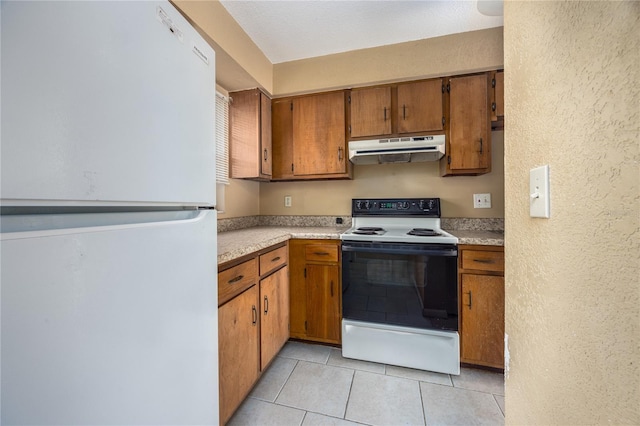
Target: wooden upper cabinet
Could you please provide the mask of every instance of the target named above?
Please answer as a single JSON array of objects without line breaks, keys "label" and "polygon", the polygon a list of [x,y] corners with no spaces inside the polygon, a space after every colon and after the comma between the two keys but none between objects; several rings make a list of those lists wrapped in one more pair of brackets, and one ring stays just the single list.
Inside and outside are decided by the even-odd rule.
[{"label": "wooden upper cabinet", "polygon": [[492,73],[492,78],[491,85],[492,83],[491,98],[491,114],[492,128],[497,129],[503,129],[504,125],[504,71],[496,71]]},{"label": "wooden upper cabinet", "polygon": [[475,175],[491,172],[491,153],[490,98],[489,94],[490,82],[490,72],[484,74],[450,78],[448,83],[449,91],[449,120],[447,132],[446,154],[441,161],[443,175]]},{"label": "wooden upper cabinet", "polygon": [[293,100],[293,153],[294,175],[320,175],[343,174],[347,173],[346,143],[345,132],[345,97],[344,92],[340,91],[300,97]]},{"label": "wooden upper cabinet", "polygon": [[353,139],[368,137],[384,137],[442,131],[444,126],[443,121],[443,78],[406,83],[357,89],[352,89],[349,97],[350,109],[349,137]]},{"label": "wooden upper cabinet", "polygon": [[353,172],[346,153],[346,122],[345,91],[320,93],[319,94],[277,99],[272,102],[273,113],[272,118],[274,161],[272,180],[350,179]]},{"label": "wooden upper cabinet", "polygon": [[397,117],[398,125],[398,133],[402,134],[424,132],[429,132],[443,130],[443,83],[442,79],[433,79],[430,80],[401,84],[397,87],[398,109]]},{"label": "wooden upper cabinet", "polygon": [[273,157],[272,180],[286,180],[294,178],[293,171],[293,102],[289,99],[280,99],[272,101],[272,131]]},{"label": "wooden upper cabinet", "polygon": [[229,115],[230,157],[231,178],[237,178],[264,180],[270,180],[272,173],[272,136],[271,101],[269,97],[258,89],[230,93],[231,101]]},{"label": "wooden upper cabinet", "polygon": [[354,138],[375,135],[390,135],[392,131],[391,87],[387,86],[385,87],[379,87],[360,89],[353,89],[350,94],[350,137]]}]

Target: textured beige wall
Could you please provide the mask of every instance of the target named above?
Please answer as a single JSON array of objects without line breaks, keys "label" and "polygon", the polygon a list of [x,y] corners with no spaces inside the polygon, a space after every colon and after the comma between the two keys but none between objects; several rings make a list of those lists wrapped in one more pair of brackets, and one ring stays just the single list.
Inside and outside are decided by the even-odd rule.
[{"label": "textured beige wall", "polygon": [[[504,17],[505,88],[507,125],[505,130],[506,326],[510,359],[506,382],[506,424],[640,424],[640,285],[639,104],[640,2],[514,2],[506,1]],[[529,169],[546,164],[550,165],[551,219],[529,218]]]},{"label": "textured beige wall", "polygon": [[[326,215],[347,216],[351,214],[351,199],[361,197],[442,197],[442,217],[479,217],[502,218],[504,210],[503,132],[497,131],[492,133],[492,173],[474,177],[440,177],[438,162],[354,166],[354,180],[342,181],[285,182],[260,183],[260,213],[267,215]],[[488,193],[492,194],[492,209],[473,209],[473,193]],[[284,207],[284,195],[292,196],[292,204],[290,208]]]},{"label": "textured beige wall", "polygon": [[501,68],[503,63],[502,36],[502,27],[372,48],[277,64],[274,65],[274,96],[279,96],[332,89],[369,85],[405,80],[444,76],[455,73],[460,74]]}]

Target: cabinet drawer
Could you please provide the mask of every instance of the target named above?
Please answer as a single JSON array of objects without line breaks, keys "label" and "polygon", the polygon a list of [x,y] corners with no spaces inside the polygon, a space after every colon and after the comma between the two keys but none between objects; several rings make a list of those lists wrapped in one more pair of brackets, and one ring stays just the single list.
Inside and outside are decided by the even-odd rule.
[{"label": "cabinet drawer", "polygon": [[259,256],[259,268],[261,276],[287,263],[287,248],[288,247],[284,246],[277,249],[268,252]]},{"label": "cabinet drawer", "polygon": [[305,259],[308,261],[333,262],[337,262],[339,258],[338,253],[338,246],[334,244],[310,244],[305,246]]},{"label": "cabinet drawer", "polygon": [[467,269],[500,272],[504,272],[504,252],[498,251],[467,250],[466,250],[462,250],[462,268]]},{"label": "cabinet drawer", "polygon": [[257,283],[258,275],[258,262],[257,258],[254,258],[236,266],[223,271],[218,274],[218,304],[221,305],[246,289],[252,285]]}]

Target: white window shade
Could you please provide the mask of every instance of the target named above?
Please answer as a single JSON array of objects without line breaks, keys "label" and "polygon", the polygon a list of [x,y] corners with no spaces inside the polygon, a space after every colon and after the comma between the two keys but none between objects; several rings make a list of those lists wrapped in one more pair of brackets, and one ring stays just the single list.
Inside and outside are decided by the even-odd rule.
[{"label": "white window shade", "polygon": [[228,130],[229,126],[229,102],[228,98],[216,92],[216,115],[215,119],[216,133],[216,181],[220,184],[229,184],[229,159],[228,140],[229,134]]}]

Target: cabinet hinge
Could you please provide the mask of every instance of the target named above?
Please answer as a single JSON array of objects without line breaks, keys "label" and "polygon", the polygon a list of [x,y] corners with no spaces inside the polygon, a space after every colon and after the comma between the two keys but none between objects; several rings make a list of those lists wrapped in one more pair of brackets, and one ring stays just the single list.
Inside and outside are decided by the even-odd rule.
[{"label": "cabinet hinge", "polygon": [[447,161],[447,162],[450,166],[451,162],[451,158],[452,157],[448,156]]},{"label": "cabinet hinge", "polygon": [[291,102],[290,105],[290,110],[293,111],[293,102]]},{"label": "cabinet hinge", "polygon": [[351,125],[349,125],[348,128],[349,133],[351,136]]},{"label": "cabinet hinge", "polygon": [[445,86],[446,85],[442,84],[442,93],[445,93]]},{"label": "cabinet hinge", "polygon": [[445,117],[442,117],[442,126],[445,126]]},{"label": "cabinet hinge", "polygon": [[491,84],[492,84],[492,88],[495,88],[496,84],[496,82],[495,78],[493,78]]},{"label": "cabinet hinge", "polygon": [[450,93],[450,83],[447,83],[446,90],[447,88],[447,93]]},{"label": "cabinet hinge", "polygon": [[351,103],[351,97],[349,94],[348,99],[348,103]]}]

